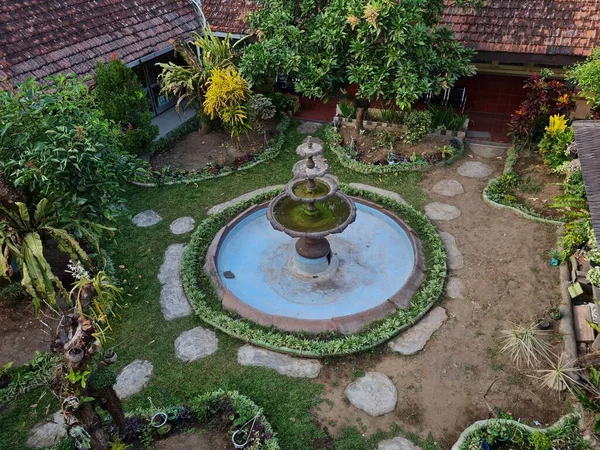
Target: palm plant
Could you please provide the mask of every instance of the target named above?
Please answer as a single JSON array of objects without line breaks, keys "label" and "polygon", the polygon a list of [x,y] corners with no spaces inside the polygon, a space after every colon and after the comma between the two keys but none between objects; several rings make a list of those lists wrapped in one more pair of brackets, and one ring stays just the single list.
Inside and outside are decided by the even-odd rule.
[{"label": "palm plant", "polygon": [[10,278],[14,271],[11,263],[11,259],[16,263],[21,273],[21,283],[33,300],[37,313],[42,299],[52,305],[56,305],[56,292],[60,293],[67,299],[68,294],[60,280],[53,274],[52,269],[44,254],[43,238],[52,238],[57,242],[59,250],[69,255],[72,260],[89,262],[88,255],[73,236],[65,228],[60,228],[52,207],[48,200],[44,198],[36,206],[32,215],[24,203],[17,202],[15,212],[0,205],[0,276]]},{"label": "palm plant", "polygon": [[156,64],[163,70],[158,78],[161,85],[161,92],[167,95],[171,94],[178,97],[176,107],[179,112],[182,102],[188,101],[186,108],[194,99],[201,109],[206,91],[206,84],[211,75],[213,69],[229,68],[234,66],[236,56],[235,47],[242,41],[237,41],[233,45],[229,35],[222,39],[214,35],[208,27],[202,35],[193,32],[190,40],[186,42],[172,41],[176,53],[182,57],[185,64],[179,65],[172,62]]},{"label": "palm plant", "polygon": [[514,324],[512,328],[501,332],[503,345],[501,351],[508,353],[513,361],[519,366],[524,362],[527,367],[531,367],[539,362],[541,356],[547,357],[550,353],[550,346],[543,338],[549,334],[548,331],[538,329],[537,323],[533,323],[525,326]]},{"label": "palm plant", "polygon": [[[567,358],[565,354],[561,353],[554,362],[548,358],[550,369],[535,370],[539,375],[531,377],[539,380],[547,387],[558,392],[561,392],[567,389],[574,395],[580,394],[584,388],[593,388],[592,384],[587,385],[582,382],[580,376],[583,375],[583,370],[576,365],[577,360]],[[597,388],[594,393],[598,393]]]}]

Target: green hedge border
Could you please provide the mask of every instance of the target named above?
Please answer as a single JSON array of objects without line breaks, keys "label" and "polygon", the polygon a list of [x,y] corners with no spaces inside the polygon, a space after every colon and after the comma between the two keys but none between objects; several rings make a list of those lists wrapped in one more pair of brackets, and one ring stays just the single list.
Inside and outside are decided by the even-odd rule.
[{"label": "green hedge border", "polygon": [[331,124],[325,131],[325,139],[327,144],[336,156],[339,163],[346,168],[362,174],[388,174],[397,172],[426,171],[438,167],[450,165],[461,158],[464,153],[464,140],[457,138],[461,144],[461,147],[456,154],[447,160],[433,164],[413,162],[389,165],[371,165],[360,162],[348,157],[340,143],[341,136],[336,132]]},{"label": "green hedge border", "polygon": [[[547,435],[551,440],[554,433],[561,432],[567,428],[579,428],[578,424],[580,417],[580,413],[572,413],[562,417],[562,418],[552,425],[546,428],[535,428],[524,424],[515,420],[499,419],[490,419],[478,421],[473,424],[463,431],[456,443],[453,445],[451,450],[470,450],[474,448],[481,449],[481,433],[490,426],[501,425],[513,430],[519,430],[525,438],[537,431]],[[531,447],[521,447],[525,449]]]},{"label": "green hedge border", "polygon": [[[284,115],[277,128],[278,133],[270,150],[264,150],[256,155],[254,161],[249,161],[237,168],[223,167],[218,174],[214,175],[197,173],[185,175],[178,177],[164,177],[156,182],[132,180],[132,184],[143,187],[156,187],[195,183],[225,176],[253,167],[265,161],[269,161],[275,159],[280,153],[286,138],[286,134],[291,123],[291,119],[288,115]],[[170,141],[171,146],[183,136],[178,136]],[[191,119],[182,125],[186,125],[195,119]],[[148,180],[156,179],[155,177],[149,176]],[[188,133],[194,130],[191,128]]]},{"label": "green hedge border", "polygon": [[334,333],[315,336],[305,333],[289,333],[273,328],[264,327],[222,309],[221,301],[217,295],[209,277],[204,270],[205,257],[208,249],[218,231],[237,215],[254,205],[271,199],[282,190],[278,189],[258,195],[251,199],[229,207],[223,211],[208,218],[198,225],[185,252],[182,267],[182,274],[184,289],[197,315],[205,322],[229,335],[248,343],[289,354],[306,357],[342,356],[373,348],[389,340],[414,324],[424,316],[441,298],[447,276],[446,251],[434,225],[421,213],[409,205],[404,205],[388,197],[341,184],[340,187],[345,194],[361,197],[378,204],[398,214],[420,237],[425,257],[426,269],[424,280],[412,299],[408,308],[402,309],[384,319],[371,324],[355,334],[342,336]]},{"label": "green hedge border", "polygon": [[[265,444],[261,447],[265,450],[281,450],[276,433],[270,423],[265,416],[262,408],[257,405],[248,397],[239,393],[238,391],[225,391],[221,389],[200,395],[182,404],[190,407],[200,418],[202,423],[211,420],[211,415],[210,404],[215,401],[230,401],[235,412],[240,415],[240,421],[244,423],[256,416],[257,416],[260,423],[264,428],[265,434],[270,434],[271,438],[265,440]],[[135,409],[127,412],[125,417],[139,416],[149,421],[155,413],[169,409],[170,408],[139,409]],[[57,445],[49,449],[54,450],[64,450],[67,448],[71,449],[75,447],[68,444],[74,442],[68,438]],[[153,429],[149,424],[147,429],[151,437]],[[147,450],[154,447],[146,446]],[[228,432],[230,439],[232,433]],[[170,405],[173,406],[183,406],[181,405]]]},{"label": "green hedge border", "polygon": [[[523,205],[510,205],[502,203],[491,198],[488,191],[490,187],[493,183],[498,182],[498,178],[493,178],[486,186],[482,194],[484,202],[498,209],[508,209],[518,214],[524,218],[535,222],[554,225],[564,225],[564,221],[549,219],[540,214],[535,212]],[[503,172],[503,175],[513,172],[517,161],[517,151],[513,146],[508,150],[508,154]]]}]

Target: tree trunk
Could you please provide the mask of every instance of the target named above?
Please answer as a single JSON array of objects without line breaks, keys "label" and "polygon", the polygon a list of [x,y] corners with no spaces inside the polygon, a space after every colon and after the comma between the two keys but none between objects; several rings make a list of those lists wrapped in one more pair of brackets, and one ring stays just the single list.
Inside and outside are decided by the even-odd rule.
[{"label": "tree trunk", "polygon": [[100,406],[110,414],[115,424],[118,428],[120,433],[124,433],[126,420],[125,417],[122,403],[112,386],[95,393],[94,397],[98,399],[100,403]]},{"label": "tree trunk", "polygon": [[0,205],[1,205],[10,209],[11,205],[17,202],[26,202],[26,197],[22,192],[18,190],[5,178],[4,174],[0,173]]},{"label": "tree trunk", "polygon": [[366,113],[366,108],[360,107],[358,107],[356,111],[356,129],[360,131],[364,129],[364,120]]},{"label": "tree trunk", "polygon": [[72,414],[77,418],[80,423],[90,435],[91,449],[94,450],[108,450],[110,447],[108,433],[104,429],[100,418],[94,409],[93,403],[84,403]]}]

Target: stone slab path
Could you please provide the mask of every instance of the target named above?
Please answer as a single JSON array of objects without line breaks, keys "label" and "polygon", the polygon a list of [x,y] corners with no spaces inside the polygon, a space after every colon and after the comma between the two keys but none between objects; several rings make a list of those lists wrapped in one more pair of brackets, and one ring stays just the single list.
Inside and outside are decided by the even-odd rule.
[{"label": "stone slab path", "polygon": [[319,374],[322,367],[321,363],[317,360],[311,359],[302,359],[260,348],[249,345],[244,345],[238,349],[238,364],[245,366],[265,367],[275,370],[282,375],[298,378],[316,378]]},{"label": "stone slab path", "polygon": [[368,191],[383,196],[388,197],[402,204],[406,205],[407,203],[399,194],[392,191],[387,190],[379,188],[373,186],[360,183],[350,183],[350,186],[354,188]]},{"label": "stone slab path", "polygon": [[423,318],[413,326],[393,340],[388,345],[392,350],[403,355],[414,355],[423,349],[430,338],[442,325],[447,318],[445,309],[440,307],[435,307]]},{"label": "stone slab path", "polygon": [[461,211],[457,207],[450,205],[438,202],[433,202],[428,204],[424,206],[425,213],[430,219],[434,220],[443,221],[447,221],[455,219],[461,215]]},{"label": "stone slab path", "polygon": [[463,298],[464,284],[461,279],[453,276],[450,276],[447,282],[445,291],[447,296],[453,299],[459,299]]},{"label": "stone slab path", "polygon": [[160,298],[161,309],[166,320],[171,320],[192,315],[192,308],[184,292],[181,277],[181,264],[185,247],[185,244],[171,244],[166,250],[163,263],[160,268],[158,278],[162,286]]},{"label": "stone slab path", "polygon": [[51,421],[42,423],[31,429],[27,441],[27,446],[31,448],[42,448],[51,447],[57,444],[66,436],[67,432],[62,412],[58,411],[53,416]]},{"label": "stone slab path", "polygon": [[395,409],[398,397],[397,389],[394,384],[385,374],[377,372],[368,372],[363,376],[352,383],[343,391],[346,397],[354,407],[362,410],[371,416],[375,417],[389,413]]},{"label": "stone slab path", "polygon": [[418,447],[410,441],[404,438],[400,437],[396,437],[396,438],[380,442],[376,450],[422,450]]},{"label": "stone slab path", "polygon": [[146,210],[139,213],[133,217],[132,221],[136,226],[141,227],[149,227],[154,225],[158,223],[163,220],[159,214],[152,210]]},{"label": "stone slab path", "polygon": [[306,121],[302,121],[300,125],[298,125],[297,129],[298,133],[307,134],[312,134],[319,130],[324,124],[319,122]]},{"label": "stone slab path", "polygon": [[170,225],[170,230],[173,234],[177,235],[186,233],[190,232],[194,229],[195,225],[195,220],[191,217],[182,217],[174,220]]},{"label": "stone slab path", "polygon": [[464,189],[462,184],[458,181],[449,179],[444,179],[446,180],[441,180],[434,185],[432,189],[433,192],[439,195],[451,197],[464,193]]},{"label": "stone slab path", "polygon": [[439,232],[441,238],[443,242],[446,249],[448,256],[447,263],[449,270],[458,270],[464,267],[464,259],[462,254],[459,250],[455,240],[454,236],[449,233],[445,232]]},{"label": "stone slab path", "polygon": [[175,342],[175,351],[177,358],[185,362],[189,362],[206,357],[216,352],[218,348],[218,339],[214,331],[206,329],[202,327],[197,327],[190,330],[182,332]]},{"label": "stone slab path", "polygon": [[229,207],[241,202],[249,200],[254,197],[260,194],[264,193],[280,188],[284,188],[284,185],[275,185],[258,189],[247,193],[228,201],[214,206],[209,209],[207,213],[209,215],[213,215],[218,213],[224,210]]},{"label": "stone slab path", "polygon": [[154,368],[150,361],[140,360],[135,360],[124,368],[118,376],[114,388],[119,398],[123,399],[139,392],[145,387],[150,380],[152,376]]},{"label": "stone slab path", "polygon": [[484,178],[488,177],[492,174],[493,170],[490,166],[484,163],[476,161],[467,161],[462,164],[458,169],[458,173],[464,177],[473,178]]}]

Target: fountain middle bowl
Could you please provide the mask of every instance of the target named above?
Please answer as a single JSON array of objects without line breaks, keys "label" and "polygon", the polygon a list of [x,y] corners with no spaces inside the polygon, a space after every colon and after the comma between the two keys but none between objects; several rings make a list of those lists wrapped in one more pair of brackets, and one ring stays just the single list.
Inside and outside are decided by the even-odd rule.
[{"label": "fountain middle bowl", "polygon": [[267,210],[267,217],[273,228],[295,238],[303,237],[317,239],[324,237],[330,234],[339,233],[348,227],[356,218],[356,205],[344,194],[337,192],[330,197],[315,203],[316,212],[308,212],[305,202],[294,200],[286,193],[280,194],[271,201]]},{"label": "fountain middle bowl", "polygon": [[330,175],[325,175],[325,176],[312,179],[315,184],[315,188],[309,191],[308,186],[309,180],[299,178],[291,180],[286,187],[286,193],[292,200],[306,203],[321,202],[335,195],[339,188],[336,181]]}]

